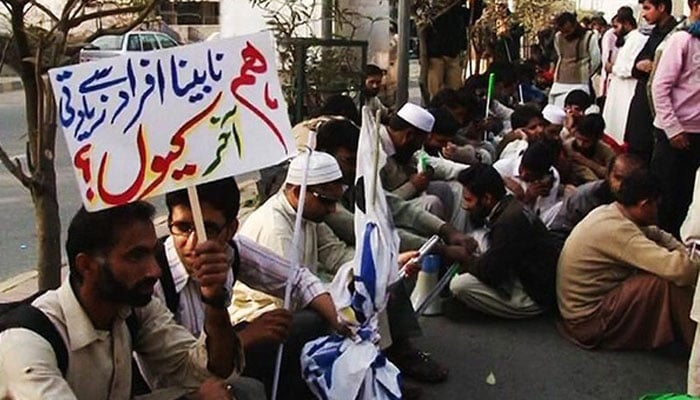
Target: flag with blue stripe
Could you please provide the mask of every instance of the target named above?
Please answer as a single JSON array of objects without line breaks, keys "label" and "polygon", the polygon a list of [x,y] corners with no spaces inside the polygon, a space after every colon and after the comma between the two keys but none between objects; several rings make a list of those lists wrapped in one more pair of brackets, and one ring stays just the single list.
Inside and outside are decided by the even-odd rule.
[{"label": "flag with blue stripe", "polygon": [[353,338],[348,338],[337,335],[323,337],[305,344],[301,357],[303,377],[319,399],[338,400],[401,399],[401,394],[399,386],[400,372],[384,355],[380,350],[379,316],[386,307],[388,299],[388,286],[398,280],[398,260],[399,239],[393,224],[379,176],[379,172],[386,162],[386,156],[380,143],[379,131],[380,127],[371,114],[368,108],[364,106],[361,132],[357,158],[356,201],[355,214],[356,252],[353,261],[338,272],[331,289],[340,317],[353,328]]}]

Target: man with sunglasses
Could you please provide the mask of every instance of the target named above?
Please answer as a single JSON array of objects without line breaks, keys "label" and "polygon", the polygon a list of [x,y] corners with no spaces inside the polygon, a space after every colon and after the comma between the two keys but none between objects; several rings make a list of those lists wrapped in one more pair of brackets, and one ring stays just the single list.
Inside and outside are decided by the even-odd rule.
[{"label": "man with sunglasses", "polygon": [[[301,377],[298,359],[304,343],[328,332],[330,327],[342,331],[343,327],[339,325],[333,301],[318,278],[306,268],[301,268],[295,276],[292,297],[295,313],[279,308],[256,309],[251,313],[248,298],[243,298],[228,310],[238,324],[235,328],[245,353],[246,363],[243,375],[261,380],[265,384],[268,394],[271,390],[276,350],[280,342],[286,341],[280,385],[285,390],[278,393],[279,399],[303,399],[312,396]],[[197,186],[207,238],[220,244],[223,250],[219,256],[229,261],[225,287],[229,289],[225,300],[215,306],[227,308],[231,301],[231,290],[235,280],[258,290],[276,301],[283,298],[290,262],[243,236],[234,236],[238,226],[237,218],[240,201],[240,193],[234,178],[226,178]],[[169,212],[168,223],[171,235],[163,240],[163,247],[157,257],[164,274],[156,288],[156,295],[163,299],[175,315],[175,320],[196,335],[201,333],[205,325],[205,305],[198,293],[199,282],[192,273],[194,250],[198,242],[189,200],[185,189],[166,194],[166,202]],[[235,319],[236,314],[248,311],[250,315],[246,322]]]}]

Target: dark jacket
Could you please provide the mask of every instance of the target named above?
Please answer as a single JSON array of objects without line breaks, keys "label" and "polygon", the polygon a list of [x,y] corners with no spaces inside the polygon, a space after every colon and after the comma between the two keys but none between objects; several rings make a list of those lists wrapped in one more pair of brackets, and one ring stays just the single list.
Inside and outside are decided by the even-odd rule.
[{"label": "dark jacket", "polygon": [[467,44],[466,27],[469,21],[469,11],[462,4],[457,3],[446,12],[438,17],[433,22],[427,29],[427,35],[426,44],[428,57],[433,58],[438,58],[443,56],[452,57],[456,57],[459,53],[467,48]]},{"label": "dark jacket", "polygon": [[654,61],[656,50],[666,37],[673,29],[677,25],[677,21],[671,17],[666,24],[654,27],[645,45],[637,56],[632,71],[632,76],[645,85],[651,74],[643,71],[636,68],[636,65],[639,61],[646,60]]},{"label": "dark jacket", "polygon": [[556,305],[556,268],[560,250],[558,245],[539,218],[511,196],[506,196],[494,209],[488,220],[490,248],[469,267],[469,272],[485,284],[509,294],[514,278],[518,278],[529,296],[540,306],[549,308]]}]

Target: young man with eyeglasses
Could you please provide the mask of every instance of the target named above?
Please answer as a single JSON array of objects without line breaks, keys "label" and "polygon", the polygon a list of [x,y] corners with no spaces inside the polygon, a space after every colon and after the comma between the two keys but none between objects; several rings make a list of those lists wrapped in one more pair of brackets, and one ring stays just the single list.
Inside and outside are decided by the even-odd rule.
[{"label": "young man with eyeglasses", "polygon": [[[339,325],[334,305],[330,296],[318,278],[306,268],[301,268],[295,276],[292,297],[294,309],[299,311],[292,313],[281,308],[257,310],[248,320],[239,324],[235,327],[246,356],[246,366],[242,374],[261,380],[270,394],[277,346],[282,342],[286,341],[281,380],[282,391],[278,392],[278,398],[285,399],[309,398],[311,394],[301,378],[298,359],[304,343],[330,331],[329,327],[342,331],[343,327]],[[277,299],[283,298],[290,262],[243,236],[234,236],[238,226],[237,216],[240,202],[240,194],[234,178],[226,178],[197,186],[207,238],[218,243],[226,250],[220,256],[228,260],[229,267],[224,287],[229,289],[225,302],[216,306],[229,307],[231,300],[231,290],[236,280]],[[165,273],[156,287],[156,295],[162,298],[173,312],[177,321],[197,336],[203,330],[205,305],[198,293],[199,282],[194,276],[192,270],[194,251],[198,241],[188,196],[185,189],[166,194],[166,202],[169,212],[168,222],[171,235],[163,240],[163,246],[158,258]],[[241,311],[236,308],[243,303],[238,303],[229,310],[233,315]]]}]

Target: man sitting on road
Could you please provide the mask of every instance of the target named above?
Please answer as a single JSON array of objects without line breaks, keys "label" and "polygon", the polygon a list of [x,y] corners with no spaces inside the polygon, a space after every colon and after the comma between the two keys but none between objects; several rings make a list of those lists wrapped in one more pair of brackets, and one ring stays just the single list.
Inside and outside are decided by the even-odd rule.
[{"label": "man sitting on road", "polygon": [[154,286],[162,274],[155,257],[158,244],[152,220],[155,208],[146,202],[137,202],[92,213],[81,208],[71,221],[66,246],[71,274],[57,290],[47,292],[33,301],[32,305],[47,317],[60,339],[64,340],[68,358],[67,369],[62,372],[49,340],[25,328],[11,328],[0,333],[0,397],[22,399],[126,399],[131,397],[132,367],[132,351],[138,355],[141,365],[156,384],[155,388],[180,388],[171,392],[171,400],[196,391],[198,399],[233,399],[224,379],[237,375],[243,365],[243,352],[224,306],[226,298],[226,273],[230,268],[221,245],[213,240],[200,243],[192,251],[193,274],[200,283],[198,295],[205,304],[204,331],[198,339],[174,321],[171,314],[160,300],[152,298]]},{"label": "man sitting on road", "polygon": [[555,287],[556,263],[559,255],[558,246],[538,217],[512,196],[507,194],[502,178],[492,166],[476,165],[461,173],[458,179],[464,186],[464,206],[469,212],[473,225],[487,227],[486,249],[482,249],[482,254],[462,266],[467,270],[451,280],[450,289],[455,296],[469,307],[484,313],[505,318],[526,318],[538,315],[556,304]]},{"label": "man sitting on road", "polygon": [[[354,258],[355,250],[341,241],[323,221],[326,216],[334,211],[337,203],[343,194],[342,173],[335,159],[327,153],[316,151],[310,154],[302,227],[304,245],[301,251],[301,260],[314,272],[332,277],[339,268]],[[301,186],[306,155],[302,154],[291,161],[284,189],[251,214],[241,227],[240,235],[248,237],[283,257],[290,258],[297,210],[300,204]],[[387,309],[389,335],[382,334],[382,345],[392,344],[387,349],[387,355],[406,376],[429,382],[438,382],[446,379],[448,371],[412,345],[410,338],[421,333],[404,285],[395,285],[391,290],[392,294]],[[279,302],[249,288],[236,284],[235,304],[245,301],[256,304],[258,308],[279,307]]]},{"label": "man sitting on road", "polygon": [[539,141],[529,145],[523,154],[514,158],[502,159],[495,163],[494,167],[500,174],[507,188],[514,196],[537,215],[548,227],[560,209],[562,193],[560,176],[558,171],[554,166],[555,155],[552,146],[545,142]]},{"label": "man sitting on road", "polygon": [[660,189],[655,179],[648,171],[641,170],[633,173],[623,181],[617,196],[617,202],[597,208],[575,227],[565,244],[559,260],[557,279],[557,291],[559,307],[563,320],[560,329],[566,338],[583,348],[628,349],[648,349],[661,347],[679,339],[690,347],[695,331],[695,323],[689,318],[698,266],[691,258],[686,248],[671,235],[655,227]]},{"label": "man sitting on road", "polygon": [[602,205],[614,202],[623,180],[639,169],[643,168],[643,160],[632,154],[624,153],[614,157],[609,163],[605,179],[598,180],[579,186],[574,193],[567,197],[549,228],[551,233],[562,241],[562,245],[575,226],[594,209]]},{"label": "man sitting on road", "polygon": [[[284,399],[308,398],[312,395],[302,378],[298,360],[304,343],[328,333],[330,326],[339,332],[343,330],[338,321],[335,306],[323,283],[306,268],[302,267],[295,276],[292,293],[292,303],[298,311],[293,314],[282,308],[271,310],[256,310],[254,319],[235,327],[242,344],[246,359],[243,374],[261,380],[270,394],[272,386],[276,350],[279,344],[285,340],[285,349],[280,384],[284,390],[279,391],[277,398]],[[234,236],[238,226],[237,216],[240,202],[240,193],[234,177],[198,185],[197,189],[208,240],[215,241],[225,248],[230,264],[227,275],[225,287],[231,291],[235,280],[268,294],[278,299],[283,298],[290,262],[243,236]],[[205,306],[198,295],[200,283],[193,277],[194,251],[197,241],[189,199],[185,189],[166,194],[166,204],[169,212],[168,223],[171,235],[164,239],[164,245],[157,254],[164,275],[156,287],[156,295],[162,299],[174,313],[176,320],[196,336],[203,332],[205,319]],[[234,306],[229,310],[233,314],[244,311]]]},{"label": "man sitting on road", "polygon": [[605,131],[605,122],[600,114],[590,114],[581,118],[577,124],[573,127],[573,136],[564,142],[564,148],[569,159],[571,168],[570,177],[571,183],[576,186],[604,178],[606,174],[606,169],[610,161],[615,155],[612,149],[602,141]]}]

